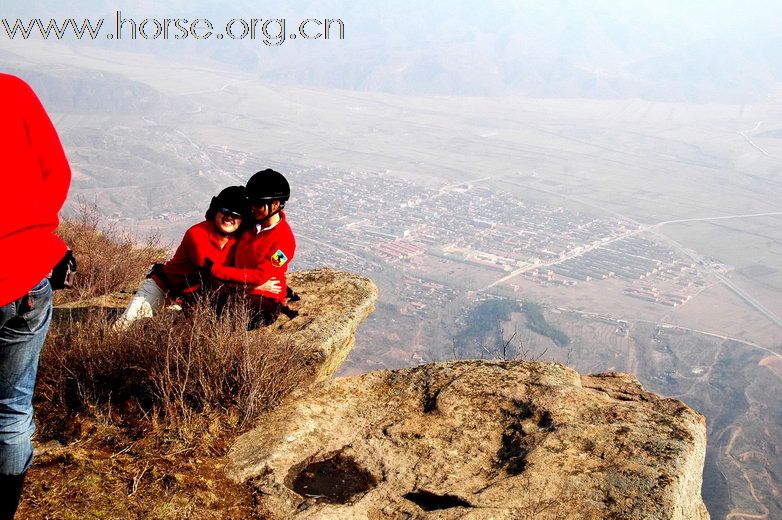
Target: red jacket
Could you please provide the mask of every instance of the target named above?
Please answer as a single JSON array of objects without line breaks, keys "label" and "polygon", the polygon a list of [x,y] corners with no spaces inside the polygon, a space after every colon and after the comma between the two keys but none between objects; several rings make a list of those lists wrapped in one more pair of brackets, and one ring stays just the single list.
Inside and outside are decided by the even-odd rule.
[{"label": "red jacket", "polygon": [[207,265],[206,259],[210,260],[216,265],[223,265],[236,241],[236,237],[230,236],[224,246],[220,247],[220,240],[226,238],[217,232],[214,222],[206,220],[189,228],[173,256],[163,267],[163,277],[152,275],[155,282],[164,290],[176,293],[188,292],[197,289],[200,285],[200,270]]},{"label": "red jacket", "polygon": [[232,282],[245,283],[255,286],[260,285],[274,277],[280,282],[281,292],[278,294],[250,289],[249,294],[261,295],[284,303],[286,299],[286,273],[289,265],[295,254],[295,239],[284,212],[280,212],[281,220],[272,228],[259,231],[254,227],[241,235],[235,249],[234,259],[228,259],[227,265],[220,265],[216,263],[212,270],[212,275],[221,280]]},{"label": "red jacket", "polygon": [[41,103],[30,87],[20,79],[6,74],[0,74],[0,195],[0,305],[5,305],[21,297],[46,276],[65,254],[67,247],[54,233],[59,224],[58,214],[65,201],[71,178],[70,168],[57,134]]}]

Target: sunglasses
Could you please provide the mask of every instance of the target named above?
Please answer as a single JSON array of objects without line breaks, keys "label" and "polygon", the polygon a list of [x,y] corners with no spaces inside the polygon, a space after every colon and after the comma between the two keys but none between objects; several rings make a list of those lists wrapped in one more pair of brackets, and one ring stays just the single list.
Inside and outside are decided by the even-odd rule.
[{"label": "sunglasses", "polygon": [[242,214],[239,213],[234,211],[227,208],[220,208],[219,211],[224,215],[228,217],[237,218],[242,218]]}]

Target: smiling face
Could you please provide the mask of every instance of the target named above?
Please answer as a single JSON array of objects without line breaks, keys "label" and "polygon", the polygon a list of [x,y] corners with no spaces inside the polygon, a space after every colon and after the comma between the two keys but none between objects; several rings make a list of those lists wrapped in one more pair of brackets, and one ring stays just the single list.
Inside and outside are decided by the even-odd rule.
[{"label": "smiling face", "polygon": [[220,210],[215,213],[215,224],[221,232],[228,234],[236,232],[239,228],[241,226],[242,218],[236,214],[231,212],[224,212]]}]

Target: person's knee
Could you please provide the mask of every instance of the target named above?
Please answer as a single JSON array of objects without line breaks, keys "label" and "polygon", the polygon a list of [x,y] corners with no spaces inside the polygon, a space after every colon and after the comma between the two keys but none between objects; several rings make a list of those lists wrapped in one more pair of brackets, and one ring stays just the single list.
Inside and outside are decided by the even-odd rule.
[{"label": "person's knee", "polygon": [[34,449],[30,437],[31,433],[25,433],[10,439],[0,439],[0,475],[21,475],[25,473],[32,463]]}]

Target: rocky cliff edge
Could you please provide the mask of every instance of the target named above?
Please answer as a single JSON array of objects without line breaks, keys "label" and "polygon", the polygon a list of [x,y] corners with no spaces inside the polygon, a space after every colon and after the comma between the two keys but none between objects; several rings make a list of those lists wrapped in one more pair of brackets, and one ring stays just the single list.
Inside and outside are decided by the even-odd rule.
[{"label": "rocky cliff edge", "polygon": [[[704,417],[677,400],[665,399],[644,390],[633,376],[612,373],[585,376],[555,363],[460,361],[399,370],[375,372],[356,377],[329,379],[351,350],[358,325],[373,311],[378,289],[366,278],[326,269],[290,273],[289,282],[302,298],[292,306],[300,312],[293,320],[283,317],[273,326],[290,333],[296,341],[311,345],[311,363],[315,384],[302,387],[277,409],[259,420],[260,426],[239,438],[231,451],[232,477],[257,487],[265,511],[277,518],[340,519],[533,519],[642,519],[699,520],[709,518],[700,495],[706,440]],[[128,294],[64,305],[57,312],[69,318],[96,307],[124,308]]]},{"label": "rocky cliff edge", "polygon": [[708,519],[700,493],[706,441],[704,418],[679,401],[661,398],[644,390],[633,376],[612,373],[586,376],[554,363],[461,361],[324,381],[296,393],[282,406],[261,420],[261,426],[241,437],[231,451],[234,478],[252,483],[263,496],[265,506],[278,518],[338,519],[446,519],[457,518],[494,519]]}]

